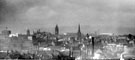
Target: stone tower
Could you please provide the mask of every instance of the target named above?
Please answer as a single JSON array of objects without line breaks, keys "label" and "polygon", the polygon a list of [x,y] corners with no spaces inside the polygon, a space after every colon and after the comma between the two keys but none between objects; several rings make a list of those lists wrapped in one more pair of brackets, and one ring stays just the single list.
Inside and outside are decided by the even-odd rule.
[{"label": "stone tower", "polygon": [[58,25],[56,25],[55,30],[55,35],[59,35],[59,29]]}]

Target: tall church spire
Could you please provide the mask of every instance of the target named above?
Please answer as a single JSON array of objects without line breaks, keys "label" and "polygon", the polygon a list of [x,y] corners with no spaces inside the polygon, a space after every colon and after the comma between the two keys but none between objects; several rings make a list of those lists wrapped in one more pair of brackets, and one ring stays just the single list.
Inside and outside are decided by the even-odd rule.
[{"label": "tall church spire", "polygon": [[81,34],[80,23],[78,26],[78,33],[77,33],[79,41],[81,38]]},{"label": "tall church spire", "polygon": [[78,26],[78,34],[82,33],[81,32],[80,27],[80,23]]},{"label": "tall church spire", "polygon": [[58,25],[56,25],[55,30],[55,35],[59,35],[59,29]]}]

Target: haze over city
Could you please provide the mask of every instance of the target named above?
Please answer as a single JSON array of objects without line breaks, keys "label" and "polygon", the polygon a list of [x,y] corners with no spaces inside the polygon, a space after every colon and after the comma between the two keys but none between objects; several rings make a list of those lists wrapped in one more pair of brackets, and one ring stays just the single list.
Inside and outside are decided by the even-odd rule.
[{"label": "haze over city", "polygon": [[77,32],[77,27],[79,23],[81,26],[81,31],[84,33],[99,31],[102,32],[106,32],[122,34],[129,33],[135,34],[135,13],[135,1],[133,0],[92,0],[0,0],[0,31],[4,29],[7,27],[15,33],[19,32],[20,33],[25,32],[28,27],[31,30],[37,29],[41,29],[52,32],[54,31],[53,28],[54,28],[56,24],[58,24],[60,29],[60,33],[69,32]]},{"label": "haze over city", "polygon": [[13,60],[46,60],[93,60],[97,59],[106,60],[110,59],[117,60],[134,60],[135,58],[135,4],[135,0],[0,0],[0,59]]}]

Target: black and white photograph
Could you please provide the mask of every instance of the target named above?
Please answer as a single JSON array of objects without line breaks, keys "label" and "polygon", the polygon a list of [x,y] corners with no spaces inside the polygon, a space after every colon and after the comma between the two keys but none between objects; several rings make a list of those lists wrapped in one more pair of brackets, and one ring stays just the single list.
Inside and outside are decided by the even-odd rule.
[{"label": "black and white photograph", "polygon": [[135,0],[0,0],[0,60],[134,60],[135,58]]}]

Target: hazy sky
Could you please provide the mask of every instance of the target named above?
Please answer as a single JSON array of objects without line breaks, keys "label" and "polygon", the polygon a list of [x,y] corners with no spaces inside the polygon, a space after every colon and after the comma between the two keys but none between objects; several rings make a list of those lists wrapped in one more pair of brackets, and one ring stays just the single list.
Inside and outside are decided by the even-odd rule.
[{"label": "hazy sky", "polygon": [[26,29],[29,28],[32,30],[34,29],[41,28],[47,31],[53,32],[54,30],[55,25],[58,24],[62,33],[65,32],[76,32],[77,30],[77,25],[80,24],[81,24],[81,31],[85,33],[87,32],[91,32],[98,31],[103,32],[122,33],[134,33],[135,35],[135,0],[0,0],[0,30],[3,30],[5,26],[7,26],[14,32],[25,32]]}]

